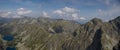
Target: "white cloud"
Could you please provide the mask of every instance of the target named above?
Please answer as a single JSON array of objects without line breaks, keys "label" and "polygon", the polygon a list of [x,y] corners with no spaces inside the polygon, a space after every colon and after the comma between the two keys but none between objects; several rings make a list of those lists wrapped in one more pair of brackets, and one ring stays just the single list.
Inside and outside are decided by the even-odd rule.
[{"label": "white cloud", "polygon": [[74,20],[75,20],[79,19],[79,15],[76,13],[72,14],[73,21]]},{"label": "white cloud", "polygon": [[2,11],[0,13],[0,17],[9,18],[19,18],[20,16],[12,12]]},{"label": "white cloud", "polygon": [[28,10],[23,8],[19,8],[18,10],[17,8],[17,14],[20,15],[24,15],[28,14],[32,12],[32,10]]},{"label": "white cloud", "polygon": [[120,7],[116,7],[106,10],[98,9],[98,15],[102,16],[106,16],[104,15],[108,16],[112,16],[112,15],[120,13],[120,9],[119,11]]},{"label": "white cloud", "polygon": [[77,13],[75,12],[79,13],[81,11],[70,7],[64,7],[64,8],[53,11],[53,13],[61,15],[68,13]]},{"label": "white cloud", "polygon": [[86,20],[86,18],[84,17],[80,17],[79,14],[76,13],[72,14],[73,21],[74,20]]},{"label": "white cloud", "polygon": [[120,7],[119,6],[116,6],[112,7],[110,9],[106,10],[99,9],[97,10],[98,14],[97,16],[102,19],[106,21],[107,21],[116,17],[119,16],[120,11]]},{"label": "white cloud", "polygon": [[1,17],[7,17],[11,16],[12,12],[7,12],[1,11],[0,14]]},{"label": "white cloud", "polygon": [[50,17],[47,12],[43,11],[43,13],[42,11],[43,17]]},{"label": "white cloud", "polygon": [[72,8],[68,7],[64,7],[62,10],[66,12],[74,12],[79,11],[79,10]]},{"label": "white cloud", "polygon": [[99,9],[97,10],[100,16],[105,14],[105,12],[101,9]]},{"label": "white cloud", "polygon": [[86,20],[86,18],[84,17],[80,17],[81,20]]},{"label": "white cloud", "polygon": [[74,20],[79,20],[80,18],[79,19],[80,15],[80,10],[74,8],[68,7],[63,7],[65,8],[58,9],[54,11],[53,10],[53,14],[65,19]]},{"label": "white cloud", "polygon": [[20,18],[21,16],[19,15],[26,15],[32,12],[33,11],[22,8],[20,8],[15,11],[0,11],[0,15],[1,17],[10,18]]},{"label": "white cloud", "polygon": [[52,13],[59,14],[61,17],[64,13],[66,13],[61,10],[56,10],[54,11],[52,11],[54,12]]}]

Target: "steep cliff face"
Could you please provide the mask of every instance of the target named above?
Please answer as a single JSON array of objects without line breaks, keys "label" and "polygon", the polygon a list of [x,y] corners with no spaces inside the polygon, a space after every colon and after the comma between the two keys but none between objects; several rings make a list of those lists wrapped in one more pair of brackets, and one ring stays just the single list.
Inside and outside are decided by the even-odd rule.
[{"label": "steep cliff face", "polygon": [[[78,23],[77,23],[70,21],[60,19],[56,19],[40,18],[34,19],[36,18],[31,18],[17,19],[14,21],[10,23],[4,24],[0,29],[4,31],[0,31],[0,32],[2,36],[7,35],[13,35],[15,39],[7,43],[10,46],[14,46],[18,49],[16,50],[118,50],[120,49],[119,45],[120,37],[120,17],[117,17],[117,18],[108,22],[103,22],[99,19],[95,18],[83,25],[81,25]],[[1,39],[1,43],[3,42]],[[2,47],[4,47],[3,45]]]}]

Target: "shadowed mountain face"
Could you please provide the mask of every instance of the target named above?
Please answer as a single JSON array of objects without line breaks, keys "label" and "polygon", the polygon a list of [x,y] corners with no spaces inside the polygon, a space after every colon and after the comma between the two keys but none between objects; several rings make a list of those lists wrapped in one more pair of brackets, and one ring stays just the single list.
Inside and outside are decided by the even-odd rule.
[{"label": "shadowed mountain face", "polygon": [[87,50],[101,50],[102,49],[101,40],[101,36],[102,30],[100,29],[98,29],[95,33],[92,44],[89,46],[88,46]]},{"label": "shadowed mountain face", "polygon": [[12,21],[14,19],[12,18],[8,18],[0,17],[0,23],[7,23]]},{"label": "shadowed mountain face", "polygon": [[119,40],[118,44],[113,47],[113,50],[120,50],[120,42]]},{"label": "shadowed mountain face", "polygon": [[[108,22],[103,22],[99,19],[95,18],[83,25],[79,24],[80,23],[73,22],[66,20],[55,19],[41,18],[25,18],[15,19],[13,22],[7,23],[0,25],[0,50],[6,49],[8,47],[13,47],[17,49],[15,50],[120,50],[120,16]],[[7,41],[5,40],[1,38],[7,36],[5,35],[9,35],[13,36],[14,39],[10,41]]]}]

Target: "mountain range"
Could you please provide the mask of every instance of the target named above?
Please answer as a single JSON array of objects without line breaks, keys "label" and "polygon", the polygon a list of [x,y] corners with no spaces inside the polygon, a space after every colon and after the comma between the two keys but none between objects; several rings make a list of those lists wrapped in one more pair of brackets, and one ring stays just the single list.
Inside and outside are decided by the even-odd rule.
[{"label": "mountain range", "polygon": [[[10,48],[16,48],[13,50],[120,50],[120,16],[118,16],[118,17],[114,19],[107,22],[103,22],[101,19],[95,18],[91,20],[84,24],[81,24],[77,22],[68,20],[58,19],[42,18],[44,17],[36,18],[32,18],[28,17],[22,18],[18,18],[6,23],[7,22],[2,22],[0,25],[0,50],[6,50],[8,46]],[[12,36],[13,39],[9,41],[4,38],[5,36]],[[9,38],[6,39],[10,39],[10,37]],[[1,18],[0,21],[1,23]]]}]

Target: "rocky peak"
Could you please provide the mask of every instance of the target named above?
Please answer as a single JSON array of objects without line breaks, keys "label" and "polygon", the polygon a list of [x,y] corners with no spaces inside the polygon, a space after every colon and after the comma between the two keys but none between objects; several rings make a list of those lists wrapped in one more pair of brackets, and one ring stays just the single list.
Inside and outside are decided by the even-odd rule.
[{"label": "rocky peak", "polygon": [[118,17],[114,19],[109,21],[110,22],[120,22],[120,16],[118,16]]},{"label": "rocky peak", "polygon": [[119,30],[120,28],[120,16],[119,16],[113,20],[112,20],[108,22],[116,25]]},{"label": "rocky peak", "polygon": [[91,22],[96,25],[103,22],[102,21],[102,20],[97,18],[93,18],[90,22]]},{"label": "rocky peak", "polygon": [[97,26],[97,28],[101,26],[103,22],[102,21],[102,20],[97,18],[93,18],[93,19],[89,21],[89,22],[84,25],[84,28],[88,29],[87,30],[91,28],[92,28],[96,29],[93,27]]},{"label": "rocky peak", "polygon": [[113,20],[118,21],[120,22],[120,16],[119,16]]}]

